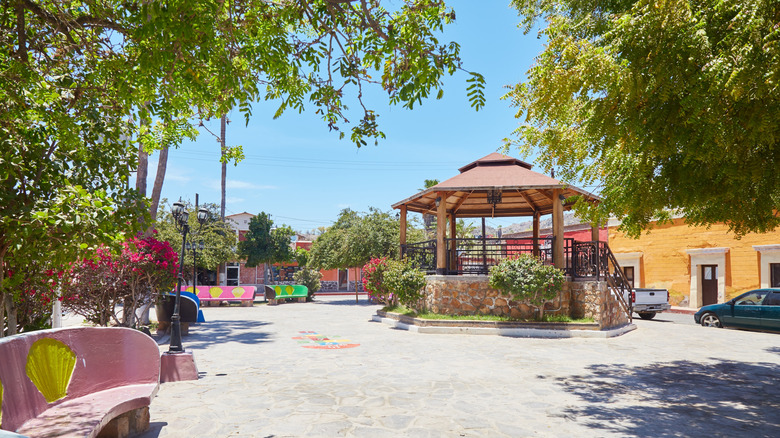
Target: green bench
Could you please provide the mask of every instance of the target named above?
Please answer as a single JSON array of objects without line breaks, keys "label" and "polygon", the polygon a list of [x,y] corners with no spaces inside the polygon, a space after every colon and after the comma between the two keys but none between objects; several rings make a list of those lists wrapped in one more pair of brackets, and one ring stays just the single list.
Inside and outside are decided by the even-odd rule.
[{"label": "green bench", "polygon": [[308,296],[308,288],[303,285],[274,285],[273,288],[275,293],[275,297],[269,299],[269,305],[275,305],[279,302],[291,298],[297,298],[299,302],[305,302]]}]

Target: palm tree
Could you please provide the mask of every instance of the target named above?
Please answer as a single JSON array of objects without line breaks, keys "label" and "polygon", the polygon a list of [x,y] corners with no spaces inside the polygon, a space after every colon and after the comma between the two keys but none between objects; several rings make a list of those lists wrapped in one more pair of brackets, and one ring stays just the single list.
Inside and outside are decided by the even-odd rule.
[{"label": "palm tree", "polygon": [[[426,235],[430,235],[434,234],[435,230],[434,224],[435,216],[430,214],[423,214],[423,219],[426,232]],[[440,180],[436,179],[424,179],[424,188],[418,189],[419,191],[423,191],[428,189],[438,184]]]}]

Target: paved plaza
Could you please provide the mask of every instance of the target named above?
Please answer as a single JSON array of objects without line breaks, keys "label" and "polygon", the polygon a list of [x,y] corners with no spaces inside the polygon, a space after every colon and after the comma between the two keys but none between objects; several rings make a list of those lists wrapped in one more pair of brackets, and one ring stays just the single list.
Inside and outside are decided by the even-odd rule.
[{"label": "paved plaza", "polygon": [[379,306],[366,304],[364,296],[357,305],[353,297],[319,297],[313,303],[290,303],[273,306],[203,308],[207,323],[191,328],[183,344],[194,353],[200,376],[198,381],[164,383],[151,406],[151,429],[141,437],[339,437],[603,437],[645,436],[650,437],[780,437],[780,335],[675,324],[668,322],[634,320],[639,329],[615,338],[530,339],[493,336],[412,333],[369,321]]}]

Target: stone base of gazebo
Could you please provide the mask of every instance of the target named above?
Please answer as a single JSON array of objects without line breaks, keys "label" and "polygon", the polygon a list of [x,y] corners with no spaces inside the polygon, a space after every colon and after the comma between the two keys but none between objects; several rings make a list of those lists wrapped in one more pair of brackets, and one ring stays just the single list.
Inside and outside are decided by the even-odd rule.
[{"label": "stone base of gazebo", "polygon": [[[435,313],[457,315],[489,315],[506,316],[517,319],[533,319],[535,309],[524,304],[511,300],[489,285],[487,275],[452,276],[432,275],[427,277],[424,302],[425,307]],[[607,282],[589,281],[567,281],[559,298],[545,305],[545,315],[566,315],[575,319],[592,318],[602,330],[623,326],[629,323],[628,316],[621,308],[620,304],[607,288]]]}]

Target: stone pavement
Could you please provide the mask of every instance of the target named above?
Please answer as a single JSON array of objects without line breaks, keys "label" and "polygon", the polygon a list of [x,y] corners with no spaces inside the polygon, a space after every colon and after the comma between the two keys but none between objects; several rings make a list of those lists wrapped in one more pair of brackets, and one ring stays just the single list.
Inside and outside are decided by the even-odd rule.
[{"label": "stone pavement", "polygon": [[207,323],[192,328],[183,343],[194,355],[201,377],[198,381],[164,383],[151,406],[151,429],[141,437],[327,437],[344,436],[367,437],[606,437],[619,436],[676,437],[681,436],[780,437],[780,335],[635,320],[638,329],[619,337],[607,339],[536,339],[473,335],[423,334],[397,330],[369,320],[378,307],[346,297],[319,297],[314,303],[291,303],[273,306],[203,308]]}]

